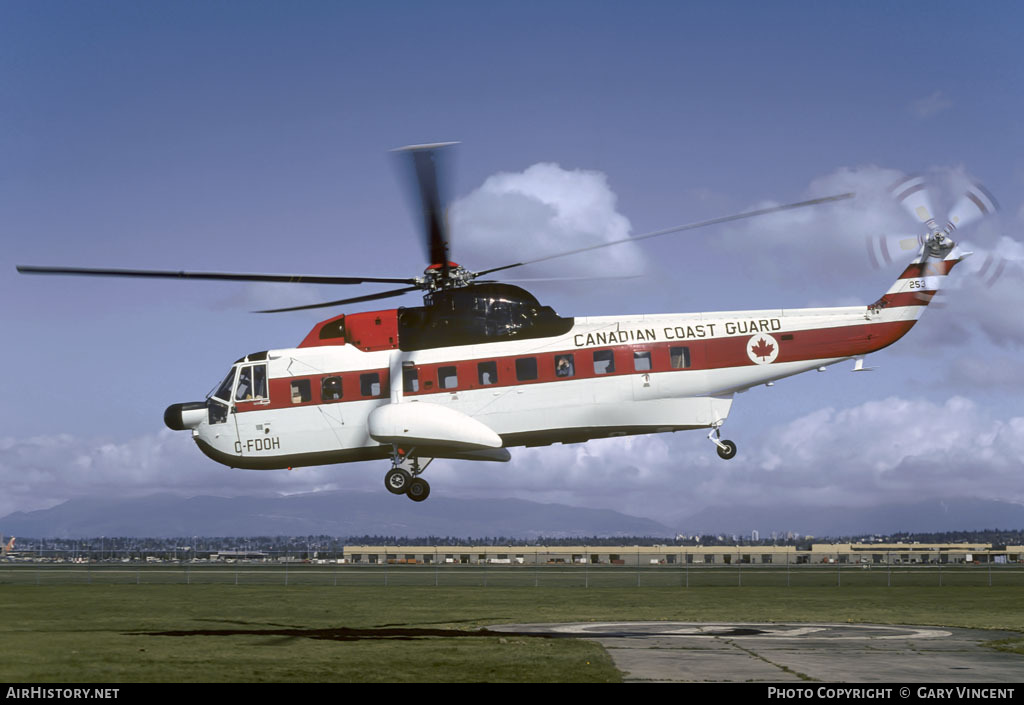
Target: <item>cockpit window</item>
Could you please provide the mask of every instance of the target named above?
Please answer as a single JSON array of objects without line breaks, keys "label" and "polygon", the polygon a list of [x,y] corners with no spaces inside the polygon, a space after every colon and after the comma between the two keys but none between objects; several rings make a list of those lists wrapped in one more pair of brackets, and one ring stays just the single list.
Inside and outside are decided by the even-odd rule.
[{"label": "cockpit window", "polygon": [[266,364],[257,364],[255,365],[245,365],[241,367],[235,392],[235,400],[241,401],[267,398],[267,379]]},{"label": "cockpit window", "polygon": [[235,400],[246,400],[252,398],[252,367],[245,366],[240,369],[239,377],[235,392]]},{"label": "cockpit window", "polygon": [[264,399],[268,397],[267,384],[267,369],[265,364],[260,365],[254,365],[253,370],[254,397]]},{"label": "cockpit window", "polygon": [[216,389],[210,396],[218,398],[226,401],[231,399],[231,393],[234,385],[236,368],[232,367],[228,374]]}]

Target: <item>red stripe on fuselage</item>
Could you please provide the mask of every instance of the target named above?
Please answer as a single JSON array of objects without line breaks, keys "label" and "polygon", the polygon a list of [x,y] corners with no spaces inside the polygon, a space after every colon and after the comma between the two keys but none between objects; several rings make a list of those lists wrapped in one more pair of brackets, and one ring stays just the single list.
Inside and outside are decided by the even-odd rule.
[{"label": "red stripe on fuselage", "polygon": [[910,306],[925,306],[930,302],[937,292],[937,290],[914,290],[916,291],[903,292],[892,294],[887,294],[880,299],[873,307],[886,308],[890,308]]},{"label": "red stripe on fuselage", "polygon": [[[499,356],[416,365],[418,388],[416,392],[404,391],[403,396],[411,397],[441,393],[455,393],[478,389],[493,389],[627,375],[698,371],[750,366],[755,364],[746,353],[751,334],[719,338],[574,348],[528,355]],[[385,399],[389,397],[389,373],[387,368],[324,373],[313,376],[270,379],[270,403],[237,402],[239,412],[287,408],[324,404]],[[773,364],[864,355],[882,349],[902,337],[917,321],[909,320],[790,331],[775,331],[771,333],[779,348],[778,356]],[[340,377],[342,381],[342,398],[337,400],[322,400],[322,380],[330,377]],[[596,374],[593,352],[613,350],[615,370],[605,374]],[[536,358],[536,379],[518,380],[516,360]],[[301,380],[309,380],[311,394],[309,401],[292,403],[291,384]],[[690,367],[672,368],[670,353],[671,347],[689,347]],[[361,395],[361,375],[379,374],[379,394],[371,396]],[[557,376],[555,370],[556,357],[573,355],[574,376]],[[478,364],[495,362],[498,380],[492,384],[481,384]],[[439,369],[454,367],[458,385],[442,389]],[[650,369],[636,369],[634,352],[650,352]]]}]

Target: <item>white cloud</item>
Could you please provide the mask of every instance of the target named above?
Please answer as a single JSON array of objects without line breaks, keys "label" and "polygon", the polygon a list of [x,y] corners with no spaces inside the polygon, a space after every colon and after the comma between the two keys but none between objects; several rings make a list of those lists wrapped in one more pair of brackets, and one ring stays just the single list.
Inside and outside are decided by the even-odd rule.
[{"label": "white cloud", "polygon": [[[1024,345],[1024,316],[1019,315],[1024,308],[1024,245],[1003,235],[992,247],[978,247],[969,242],[964,243],[966,249],[974,253],[954,269],[934,303],[940,304],[937,311],[928,313],[916,331],[923,346],[953,346],[960,348],[971,346],[971,354],[982,361],[992,355],[976,345],[983,339],[1002,348],[1019,349]],[[969,375],[965,362],[959,361],[959,379],[978,378],[977,374]],[[998,366],[993,359],[986,362],[992,370]],[[1015,362],[1009,369],[1015,369],[1019,363]]]},{"label": "white cloud", "polygon": [[845,409],[823,408],[749,438],[732,437],[741,448],[736,460],[721,461],[700,432],[627,437],[536,449],[514,449],[510,465],[445,464],[430,469],[457,496],[511,496],[538,501],[607,508],[666,521],[713,506],[781,504],[792,508],[830,506],[864,507],[893,502],[965,497],[1024,502],[1019,480],[1024,454],[1024,417],[998,418],[964,397],[952,397],[941,403],[893,397]]},{"label": "white cloud", "polygon": [[[951,397],[940,403],[893,397],[844,409],[822,408],[749,437],[730,435],[741,448],[736,460],[721,461],[701,432],[636,436],[538,448],[513,448],[511,464],[437,460],[426,471],[436,494],[457,497],[509,497],[609,509],[668,522],[706,507],[778,504],[794,508],[829,506],[865,507],[892,502],[971,498],[1024,502],[1019,480],[1024,456],[1024,416],[1004,418],[963,397]],[[163,431],[118,443],[63,436],[0,440],[0,481],[6,489],[0,500],[0,517],[12,511],[44,508],[74,497],[103,496],[133,497],[156,492],[232,496],[339,489],[384,491],[381,480],[387,464],[382,462],[265,472],[226,469],[204,458],[185,435]]]},{"label": "white cloud", "polygon": [[916,100],[910,105],[913,111],[919,118],[928,118],[945,111],[952,107],[953,103],[951,99],[947,96],[940,89],[925,97]]},{"label": "white cloud", "polygon": [[[895,170],[871,166],[850,169],[845,167],[812,182],[807,189],[809,198],[855,191],[855,199],[773,214],[738,224],[713,241],[716,246],[734,254],[747,276],[790,284],[798,273],[801,291],[809,298],[805,305],[840,305],[850,297],[845,291],[859,289],[858,278],[873,272],[867,244],[886,236],[890,241],[923,233],[925,229],[894,202],[889,191],[904,175]],[[973,331],[1002,346],[1024,344],[1024,286],[1024,244],[1000,233],[998,215],[971,223],[953,235],[965,249],[976,253],[957,267],[945,283],[943,326],[929,326],[931,343],[967,344]],[[933,169],[927,176],[932,203],[941,221],[973,180],[962,166]],[[916,253],[909,252],[901,258],[895,257],[886,270],[893,280]],[[849,289],[836,290],[837,277],[849,282]],[[876,293],[868,291],[860,303],[866,303]],[[993,273],[1001,266],[1002,273],[993,283]],[[764,202],[753,207],[775,205]]]},{"label": "white cloud", "polygon": [[951,364],[947,378],[953,383],[969,389],[974,389],[1002,391],[1018,390],[1013,393],[1019,394],[1024,388],[1024,362],[1019,357],[981,352],[977,355],[957,357]]},{"label": "white cloud", "polygon": [[[568,170],[551,163],[537,163],[521,172],[493,174],[478,188],[452,205],[450,215],[454,251],[476,270],[533,259],[628,237],[631,225],[616,209],[616,198],[602,172],[583,170]],[[501,274],[509,279],[519,276],[603,276],[639,273],[644,269],[645,257],[634,243],[626,243],[614,247],[568,257]]]},{"label": "white cloud", "polygon": [[[854,192],[857,198],[777,213],[743,221],[725,230],[722,237],[713,240],[721,248],[740,254],[753,255],[756,260],[770,262],[769,271],[782,278],[789,278],[796,267],[808,269],[807,275],[820,283],[833,283],[836,267],[855,272],[866,269],[869,262],[867,238],[915,236],[926,233],[924,226],[908,214],[893,198],[890,188],[906,176],[897,170],[870,165],[856,168],[842,168],[809,183],[806,196],[812,198]],[[925,175],[935,215],[942,222],[974,179],[961,167],[944,167],[934,169]],[[972,245],[971,249],[994,246],[999,239],[998,220],[987,218],[970,224],[954,237]],[[752,205],[751,209],[779,205],[771,201]],[[902,260],[909,261],[914,253],[910,252]],[[1014,241],[1004,238],[1002,246]],[[892,267],[898,269],[899,265],[895,260]]]},{"label": "white cloud", "polygon": [[15,511],[29,511],[51,507],[74,497],[135,497],[161,492],[170,492],[188,496],[207,494],[222,496],[302,492],[320,489],[367,489],[382,487],[382,473],[339,472],[338,466],[275,471],[249,471],[227,468],[205,458],[186,434],[165,429],[158,432],[120,441],[100,438],[82,438],[67,434],[21,438],[0,438],[0,485],[5,489],[0,495],[0,517]]},{"label": "white cloud", "polygon": [[751,454],[754,468],[769,472],[771,477],[782,479],[783,492],[767,484],[762,488],[767,497],[773,495],[799,505],[811,500],[844,506],[866,506],[882,502],[920,501],[925,499],[971,497],[1024,502],[1024,493],[1018,482],[1024,450],[1024,417],[996,418],[973,401],[956,395],[941,403],[895,397],[865,403],[846,409],[824,408],[767,432],[765,445]]}]

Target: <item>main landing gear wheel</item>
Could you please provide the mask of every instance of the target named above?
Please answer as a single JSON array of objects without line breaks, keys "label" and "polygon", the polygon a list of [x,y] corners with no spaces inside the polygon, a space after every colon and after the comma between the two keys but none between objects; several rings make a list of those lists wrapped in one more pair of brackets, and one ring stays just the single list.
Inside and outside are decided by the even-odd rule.
[{"label": "main landing gear wheel", "polygon": [[736,444],[729,440],[720,441],[721,445],[717,447],[717,452],[720,458],[726,460],[731,459],[736,456],[737,451]]},{"label": "main landing gear wheel", "polygon": [[430,495],[430,487],[428,482],[419,476],[434,459],[428,457],[422,467],[415,448],[403,449],[392,445],[392,467],[385,475],[385,485],[389,492],[398,495],[404,494],[417,503],[424,501]]},{"label": "main landing gear wheel", "polygon": [[717,452],[720,458],[727,460],[731,459],[736,456],[737,451],[736,444],[729,440],[720,440],[720,429],[725,419],[721,419],[711,424],[711,430],[708,435],[708,440],[712,442],[716,447]]},{"label": "main landing gear wheel", "polygon": [[412,479],[408,484],[406,493],[409,498],[416,502],[422,502],[430,495],[430,488],[429,484],[426,480],[417,477]]},{"label": "main landing gear wheel", "polygon": [[389,492],[398,495],[406,493],[413,479],[410,473],[400,468],[394,468],[385,475],[385,485]]}]

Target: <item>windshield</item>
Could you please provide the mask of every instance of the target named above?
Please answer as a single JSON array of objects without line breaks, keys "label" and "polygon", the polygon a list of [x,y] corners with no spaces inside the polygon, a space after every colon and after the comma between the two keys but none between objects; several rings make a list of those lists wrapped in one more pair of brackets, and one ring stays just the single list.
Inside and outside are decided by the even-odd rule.
[{"label": "windshield", "polygon": [[236,368],[233,366],[222,382],[217,386],[216,390],[210,396],[226,401],[231,400],[231,393],[234,383]]}]

